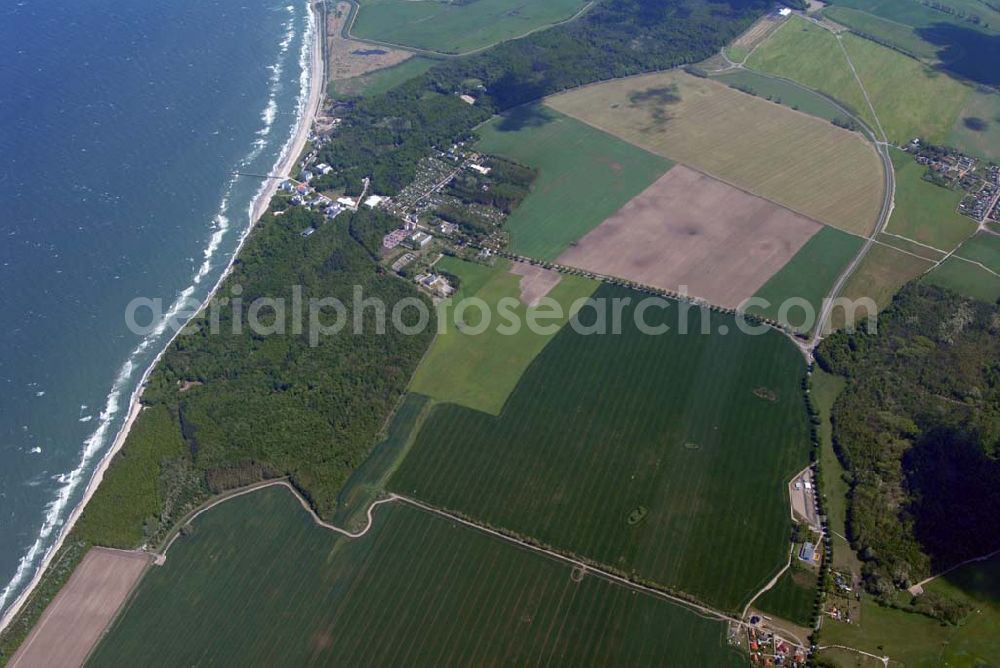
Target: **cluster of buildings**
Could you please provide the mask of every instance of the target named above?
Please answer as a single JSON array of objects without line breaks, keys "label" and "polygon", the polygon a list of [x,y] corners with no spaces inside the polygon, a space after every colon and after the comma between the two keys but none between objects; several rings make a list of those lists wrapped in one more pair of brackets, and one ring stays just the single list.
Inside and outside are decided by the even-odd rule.
[{"label": "cluster of buildings", "polygon": [[958,206],[958,212],[981,223],[990,219],[995,221],[1000,220],[1000,167],[994,164],[984,164],[978,159],[950,148],[924,144],[914,138],[906,148],[913,155],[918,164],[924,165],[928,170],[926,178],[942,186],[964,191],[965,195]]},{"label": "cluster of buildings", "polygon": [[771,631],[752,624],[747,627],[747,640],[750,653],[751,665],[768,667],[783,666],[790,668],[797,668],[806,666],[807,657],[804,649],[785,640],[775,634]]}]

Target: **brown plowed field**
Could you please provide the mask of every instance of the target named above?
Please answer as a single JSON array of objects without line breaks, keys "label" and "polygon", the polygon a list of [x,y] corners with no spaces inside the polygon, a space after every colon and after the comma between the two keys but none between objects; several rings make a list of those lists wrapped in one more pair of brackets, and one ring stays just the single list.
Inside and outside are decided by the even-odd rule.
[{"label": "brown plowed field", "polygon": [[688,285],[688,294],[725,307],[735,307],[752,295],[798,251],[822,226],[814,221],[691,169],[678,165],[560,256],[559,263],[632,280],[675,292]]}]

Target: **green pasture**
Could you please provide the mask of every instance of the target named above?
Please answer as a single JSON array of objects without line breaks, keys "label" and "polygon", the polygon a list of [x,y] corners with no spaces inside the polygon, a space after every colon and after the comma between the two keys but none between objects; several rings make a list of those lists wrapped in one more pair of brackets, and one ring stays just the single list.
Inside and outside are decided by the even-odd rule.
[{"label": "green pasture", "polygon": [[666,172],[673,163],[544,106],[537,105],[520,108],[493,119],[479,129],[480,140],[476,148],[485,153],[496,154],[538,169],[539,174],[532,191],[508,219],[507,226],[511,236],[511,250],[519,254],[550,260],[554,259],[573,242],[600,224]]},{"label": "green pasture", "polygon": [[[524,374],[499,417],[452,404],[438,404],[429,415],[410,452],[390,480],[389,489],[467,515],[656,584],[678,590],[726,610],[737,610],[783,566],[788,548],[788,480],[808,462],[808,429],[801,387],[805,366],[801,353],[783,336],[769,329],[752,336],[738,332],[733,316],[685,309],[675,302],[655,302],[641,315],[649,326],[668,324],[668,333],[642,333],[634,321],[639,293],[604,285],[595,294],[607,308],[606,334],[592,333],[599,320],[593,307],[582,310],[575,327],[564,327]],[[620,333],[615,333],[613,312],[619,309]],[[679,333],[686,318],[687,333]]]},{"label": "green pasture", "polygon": [[[509,272],[510,261],[498,260],[495,267],[489,267],[445,256],[435,268],[459,277],[461,289],[454,299],[441,304],[439,321],[447,324],[447,330],[439,334],[415,373],[409,391],[426,395],[440,402],[449,402],[497,415],[524,372],[569,317],[573,303],[592,294],[598,283],[586,278],[563,275],[547,296],[560,305],[560,317],[545,317],[553,311],[545,302],[531,308],[519,300],[521,277]],[[485,323],[483,313],[477,306],[461,307],[465,299],[474,297],[484,302],[491,314]],[[503,314],[510,313],[523,326],[507,327],[512,321]],[[528,327],[528,318],[533,318],[545,328]]]}]

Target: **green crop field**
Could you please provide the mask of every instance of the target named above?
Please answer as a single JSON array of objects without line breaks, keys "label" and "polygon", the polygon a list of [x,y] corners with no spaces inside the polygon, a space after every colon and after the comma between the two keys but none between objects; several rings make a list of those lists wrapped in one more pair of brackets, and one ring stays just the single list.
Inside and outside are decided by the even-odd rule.
[{"label": "green crop field", "polygon": [[[563,275],[548,295],[562,307],[562,317],[537,321],[555,331],[533,330],[526,325],[529,317],[540,317],[550,312],[544,303],[530,308],[519,300],[519,276],[509,273],[510,263],[500,259],[494,269],[448,257],[439,262],[436,268],[462,278],[462,290],[454,304],[470,296],[483,300],[493,315],[484,332],[475,333],[484,326],[481,311],[471,307],[463,313],[453,310],[444,311],[448,329],[438,335],[412,379],[409,391],[426,395],[439,401],[450,402],[496,415],[500,412],[524,371],[569,317],[574,302],[590,296],[598,286],[596,282],[580,277]],[[506,322],[498,309],[502,299],[512,306],[510,310],[523,325],[511,333],[504,333]],[[444,302],[442,310],[451,304]]]},{"label": "green crop field", "polygon": [[967,603],[973,611],[958,625],[945,624],[925,616],[882,607],[868,599],[863,601],[859,623],[846,624],[830,620],[822,626],[822,641],[824,645],[842,644],[879,655],[888,655],[892,661],[891,665],[903,665],[916,668],[946,666],[993,666],[1000,655],[1000,556],[988,561],[967,565],[925,586],[925,590]]},{"label": "green crop field", "polygon": [[[753,297],[767,300],[770,305],[765,308],[756,306],[746,309],[751,313],[775,319],[779,317],[782,302],[791,298],[806,299],[812,306],[814,314],[818,314],[822,306],[822,300],[828,296],[837,278],[859,250],[863,242],[861,238],[830,227],[824,227],[809,240],[787,264],[766,282]],[[795,319],[802,317],[802,310],[797,307],[787,312],[787,319],[793,326],[800,323]]]},{"label": "green crop field", "polygon": [[714,76],[712,78],[742,90],[770,100],[825,120],[846,119],[845,114],[830,100],[824,96],[788,81],[745,69],[742,69]]},{"label": "green crop field", "polygon": [[[755,336],[738,333],[733,316],[713,313],[704,322],[713,334],[702,334],[701,310],[686,311],[688,334],[680,334],[681,307],[673,301],[665,308],[649,308],[644,315],[648,324],[666,323],[672,330],[660,336],[640,333],[634,322],[635,303],[622,307],[621,333],[587,334],[596,316],[592,307],[581,311],[577,327],[564,327],[525,373],[499,418],[453,405],[436,405],[412,448],[388,484],[391,490],[460,512],[667,587],[678,589],[716,606],[734,611],[783,566],[788,548],[787,481],[808,462],[808,433],[800,383],[805,370],[803,357],[785,337],[773,331]],[[603,285],[595,294],[612,314],[615,298],[640,299],[639,293]]]},{"label": "green crop field", "polygon": [[329,84],[329,95],[336,99],[340,99],[357,96],[369,96],[381,94],[425,72],[439,62],[432,59],[415,56],[408,59],[400,64],[348,79],[334,81]]},{"label": "green crop field", "polygon": [[550,260],[554,259],[573,242],[604,221],[668,170],[674,163],[543,106],[528,106],[494,119],[481,128],[477,150],[503,156],[538,169],[539,175],[530,194],[508,219],[507,228],[511,235],[511,250],[519,254]]},{"label": "green crop field", "polygon": [[987,302],[994,302],[1000,299],[1000,277],[988,272],[975,264],[963,260],[958,257],[952,256],[939,265],[935,269],[924,276],[923,280],[931,284],[947,288],[964,295]]},{"label": "green crop field", "polygon": [[377,508],[372,531],[351,542],[315,525],[286,488],[269,488],[223,503],[195,520],[193,534],[178,540],[163,566],[149,569],[126,610],[90,658],[89,665],[482,665],[486,664],[643,665],[669,658],[674,665],[741,666],[742,656],[727,646],[724,625],[652,596],[640,594],[592,576],[573,579],[571,566],[540,556],[472,529],[400,504]]},{"label": "green crop field", "polygon": [[880,123],[891,142],[904,143],[917,136],[939,144],[946,139],[973,89],[912,58],[853,34],[842,35],[843,51],[832,33],[798,18],[793,18],[757,49],[748,61],[748,67],[791,79],[829,95],[853,109],[865,122],[874,127],[873,118],[844,53],[846,51],[868,93]]},{"label": "green crop field", "polygon": [[353,37],[380,41],[402,46],[446,53],[463,53],[484,48],[499,42],[520,37],[530,32],[570,18],[585,6],[584,0],[546,0],[542,2],[524,2],[520,0],[477,0],[473,2],[449,2],[437,0],[361,0],[359,12],[352,30]]},{"label": "green crop field", "polygon": [[783,574],[774,587],[754,602],[754,607],[765,613],[787,620],[800,626],[809,626],[817,592],[817,574],[798,564],[793,560],[792,566]]},{"label": "green crop field", "polygon": [[994,272],[1000,273],[1000,236],[986,232],[979,232],[963,244],[955,254],[960,257],[980,263]]},{"label": "green crop field", "polygon": [[893,147],[890,151],[896,178],[895,206],[887,228],[888,232],[897,234],[946,252],[953,250],[975,231],[976,223],[970,219],[957,213],[957,207],[962,198],[962,193],[935,185],[922,178],[926,168],[915,161],[912,156]]}]

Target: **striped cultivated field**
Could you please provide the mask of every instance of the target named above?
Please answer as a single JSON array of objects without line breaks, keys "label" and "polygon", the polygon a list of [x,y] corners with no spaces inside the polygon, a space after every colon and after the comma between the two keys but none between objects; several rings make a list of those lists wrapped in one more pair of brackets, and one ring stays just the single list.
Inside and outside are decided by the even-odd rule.
[{"label": "striped cultivated field", "polygon": [[[689,333],[678,334],[682,317],[677,302],[663,302],[646,310],[645,322],[671,326],[665,335],[642,334],[634,324],[635,303],[623,307],[621,333],[589,334],[581,327],[564,327],[532,363],[498,417],[450,404],[436,405],[389,484],[390,490],[464,514],[671,589],[679,590],[721,609],[736,610],[784,564],[788,545],[787,481],[808,462],[808,431],[800,384],[806,369],[801,355],[786,338],[772,331],[754,336],[738,333],[732,316],[712,313],[705,322],[712,333],[703,333],[701,312],[692,308],[687,314]],[[593,297],[605,299],[609,315],[615,310],[612,298],[640,299],[641,294],[603,285]],[[594,309],[584,308],[579,323],[592,325]]]},{"label": "striped cultivated field", "polygon": [[823,223],[857,234],[868,234],[874,227],[883,197],[883,171],[875,149],[858,134],[779,104],[735,90],[719,82],[674,71],[627,78],[584,87],[548,98],[547,105],[652,152],[694,168]]},{"label": "striped cultivated field", "polygon": [[91,658],[90,665],[339,665],[343,666],[478,665],[649,665],[667,660],[675,666],[741,666],[741,655],[727,646],[725,624],[704,618],[674,604],[588,575],[581,578],[567,564],[526,550],[479,531],[398,503],[378,507],[372,531],[351,541],[317,526],[285,487],[272,487],[225,502],[196,519],[193,533],[172,546],[165,564],[150,570],[127,608]]}]

